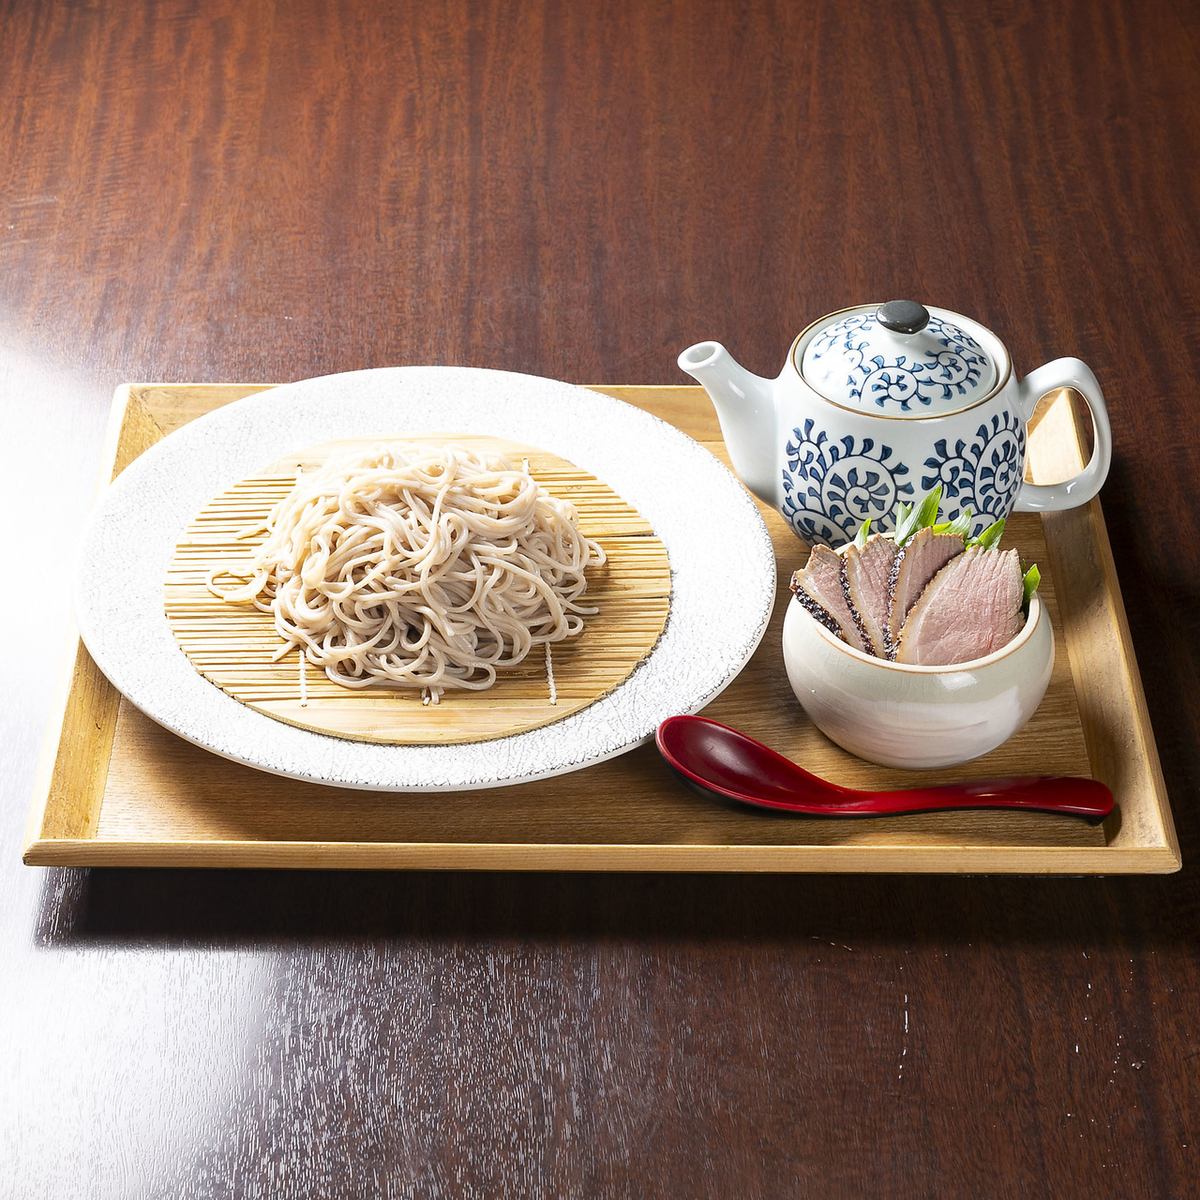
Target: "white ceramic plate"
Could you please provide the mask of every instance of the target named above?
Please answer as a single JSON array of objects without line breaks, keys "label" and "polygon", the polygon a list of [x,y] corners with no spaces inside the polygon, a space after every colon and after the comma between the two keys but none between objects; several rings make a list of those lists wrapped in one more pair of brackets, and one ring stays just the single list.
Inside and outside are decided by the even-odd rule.
[{"label": "white ceramic plate", "polygon": [[[515,783],[568,772],[622,753],[648,739],[664,717],[699,710],[727,686],[747,662],[765,631],[774,598],[775,566],[769,534],[750,496],[718,460],[678,429],[623,402],[559,381],[500,371],[444,367],[410,367],[369,370],[307,380],[255,394],[197,419],[153,446],[129,466],[103,495],[86,535],[75,595],[82,638],[102,671],[131,702],[164,727],[209,750],[268,772],[333,785],[384,791],[460,790]],[[176,644],[163,613],[164,574],[184,527],[212,496],[288,452],[335,438],[458,430],[507,438],[549,449],[602,478],[650,521],[670,553],[673,592],[669,622],[655,650],[622,685],[589,707],[554,724],[505,738],[450,746],[388,746],[349,741],[294,728],[249,709],[201,677]]]}]

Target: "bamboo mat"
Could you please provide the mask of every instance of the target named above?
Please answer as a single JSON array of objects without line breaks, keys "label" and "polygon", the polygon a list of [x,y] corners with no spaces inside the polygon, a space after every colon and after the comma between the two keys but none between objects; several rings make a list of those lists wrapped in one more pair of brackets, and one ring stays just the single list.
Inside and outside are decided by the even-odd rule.
[{"label": "bamboo mat", "polygon": [[[654,647],[667,621],[671,583],[667,551],[646,520],[601,480],[553,453],[499,439],[450,434],[339,440],[304,450],[238,483],[209,502],[189,526],[168,570],[164,608],[178,643],[202,675],[247,706],[292,725],[349,739],[394,744],[451,744],[496,738],[543,726],[581,710],[623,682]],[[332,456],[365,451],[369,446],[390,440],[455,445],[528,463],[531,473],[550,494],[575,504],[581,532],[602,544],[607,563],[588,569],[586,602],[599,607],[578,637],[553,645],[550,665],[539,648],[485,691],[447,690],[437,705],[423,704],[420,689],[350,689],[329,679],[321,668],[301,661],[297,652],[272,662],[281,644],[271,614],[215,597],[205,585],[210,569],[247,565],[265,535],[238,538],[240,533],[260,526],[274,505],[291,489],[300,470],[309,471]]]}]

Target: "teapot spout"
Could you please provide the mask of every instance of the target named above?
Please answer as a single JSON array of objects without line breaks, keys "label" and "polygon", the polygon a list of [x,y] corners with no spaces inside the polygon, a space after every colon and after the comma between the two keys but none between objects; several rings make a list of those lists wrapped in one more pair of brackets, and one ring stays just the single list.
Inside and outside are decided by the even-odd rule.
[{"label": "teapot spout", "polygon": [[719,342],[704,340],[680,353],[677,364],[704,387],[717,413],[722,433],[735,471],[747,487],[763,501],[775,507],[778,503],[778,476],[775,440],[775,382],[756,375],[742,367]]}]

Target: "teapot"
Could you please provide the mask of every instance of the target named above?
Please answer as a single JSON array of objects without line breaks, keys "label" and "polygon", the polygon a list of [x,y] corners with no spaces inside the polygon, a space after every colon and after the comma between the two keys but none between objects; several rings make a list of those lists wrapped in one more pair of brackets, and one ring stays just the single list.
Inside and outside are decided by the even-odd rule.
[{"label": "teapot", "polygon": [[[965,316],[907,300],[845,308],[818,319],[795,338],[778,378],[767,380],[741,367],[718,341],[702,341],[681,352],[677,364],[705,388],[716,410],[735,471],[750,490],[780,511],[803,540],[837,547],[852,539],[868,517],[873,533],[892,530],[897,502],[912,503],[936,486],[942,486],[941,519],[952,520],[970,509],[973,535],[1013,511],[1055,511],[1083,505],[1097,494],[1107,475],[1111,458],[1111,433],[1103,393],[1093,371],[1078,358],[1059,358],[1016,379],[1007,349],[994,333]],[[1094,448],[1088,464],[1074,477],[1058,484],[1034,484],[1024,481],[1027,424],[1040,397],[1059,387],[1072,387],[1086,399],[1094,426]]]}]

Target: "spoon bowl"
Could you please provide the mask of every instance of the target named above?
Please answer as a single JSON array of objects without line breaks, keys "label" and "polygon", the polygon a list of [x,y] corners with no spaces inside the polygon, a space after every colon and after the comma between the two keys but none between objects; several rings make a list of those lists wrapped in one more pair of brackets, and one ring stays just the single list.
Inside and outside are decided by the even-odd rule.
[{"label": "spoon bowl", "polygon": [[703,717],[675,716],[663,721],[656,732],[656,744],[664,759],[686,782],[710,794],[756,808],[821,817],[869,817],[936,811],[982,809],[1019,809],[1080,817],[1095,823],[1104,820],[1113,810],[1114,800],[1109,788],[1095,780],[1071,777],[1021,777],[883,791],[861,791],[836,785],[809,773],[790,760],[744,733]]}]

